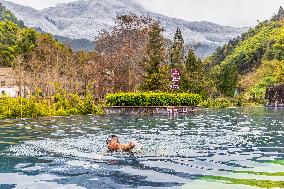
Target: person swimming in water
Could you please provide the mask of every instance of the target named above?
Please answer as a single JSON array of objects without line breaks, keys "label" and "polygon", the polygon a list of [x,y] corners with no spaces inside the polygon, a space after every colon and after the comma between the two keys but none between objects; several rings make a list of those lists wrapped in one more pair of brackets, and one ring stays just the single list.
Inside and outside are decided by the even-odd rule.
[{"label": "person swimming in water", "polygon": [[133,149],[134,149],[136,145],[132,142],[130,142],[127,144],[121,144],[119,141],[117,136],[115,135],[111,135],[106,141],[107,147],[109,151],[116,152],[129,152]]}]

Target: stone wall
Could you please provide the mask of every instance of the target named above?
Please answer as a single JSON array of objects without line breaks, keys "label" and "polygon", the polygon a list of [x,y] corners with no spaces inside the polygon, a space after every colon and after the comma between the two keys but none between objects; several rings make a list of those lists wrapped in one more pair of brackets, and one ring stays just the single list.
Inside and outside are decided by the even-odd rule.
[{"label": "stone wall", "polygon": [[180,107],[130,107],[117,106],[113,107],[108,107],[104,108],[106,115],[172,115],[183,114],[187,114],[200,110],[200,108],[196,107],[190,107],[186,106]]}]

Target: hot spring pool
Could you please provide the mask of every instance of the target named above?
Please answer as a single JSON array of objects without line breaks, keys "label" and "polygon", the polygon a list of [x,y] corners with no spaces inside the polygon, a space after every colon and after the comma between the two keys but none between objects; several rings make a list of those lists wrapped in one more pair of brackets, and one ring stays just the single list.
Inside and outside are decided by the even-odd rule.
[{"label": "hot spring pool", "polygon": [[[284,188],[284,110],[271,110],[263,108],[240,108],[240,109],[206,110],[187,116],[180,116],[175,118],[162,116],[147,117],[132,116],[110,117],[84,116],[0,121],[0,189],[19,188],[36,188],[40,189],[51,188],[144,188],[177,188],[200,189],[245,189],[268,188]],[[109,134],[117,134],[123,143],[133,140],[140,144],[132,154],[120,153],[110,154],[106,152],[105,141]]]}]

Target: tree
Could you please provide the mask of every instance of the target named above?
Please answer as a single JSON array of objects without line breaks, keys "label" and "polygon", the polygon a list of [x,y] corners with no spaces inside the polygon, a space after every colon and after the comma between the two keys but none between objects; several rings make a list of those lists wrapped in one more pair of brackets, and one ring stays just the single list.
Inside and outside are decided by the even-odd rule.
[{"label": "tree", "polygon": [[0,22],[0,66],[3,67],[10,67],[12,66],[12,62],[15,58],[17,54],[18,50],[17,41],[17,34],[19,30],[19,29],[15,23],[8,21],[2,21],[4,22]]},{"label": "tree", "polygon": [[40,90],[42,96],[50,97],[56,93],[56,86],[64,90],[69,93],[77,92],[79,94],[81,90],[80,85],[81,78],[79,76],[79,66],[76,62],[75,56],[72,50],[57,41],[49,34],[38,34],[36,43],[36,47],[30,52],[26,56],[26,57],[19,67],[17,64],[17,67],[25,70],[27,75],[29,75],[30,81],[28,85],[31,91],[35,91]]},{"label": "tree", "polygon": [[5,20],[11,21],[12,22],[18,25],[18,27],[23,28],[26,26],[24,24],[23,21],[17,19],[15,15],[10,11],[6,9],[6,7],[1,4],[3,3],[0,3],[0,21]]},{"label": "tree", "polygon": [[188,52],[188,54],[186,60],[184,64],[184,68],[182,69],[181,78],[181,90],[185,92],[199,93],[200,94],[204,95],[205,91],[204,90],[204,73],[202,61],[196,57],[193,50],[191,48]]},{"label": "tree", "polygon": [[278,13],[274,16],[273,17],[271,20],[274,21],[280,21],[284,19],[284,10],[282,6],[280,6]]},{"label": "tree", "polygon": [[144,91],[159,91],[164,90],[167,88],[169,79],[167,78],[168,76],[168,70],[166,65],[165,64],[165,56],[164,39],[162,35],[163,29],[159,24],[159,23],[156,22],[152,24],[148,33],[149,37],[146,47],[145,52],[146,53],[144,59],[143,63],[144,71],[145,71],[143,81],[141,84],[141,89]]},{"label": "tree", "polygon": [[215,83],[217,88],[220,92],[222,95],[229,96],[233,96],[237,87],[239,75],[238,73],[238,69],[236,64],[231,63],[229,64],[222,64],[214,67],[213,70],[213,75],[215,75]]},{"label": "tree", "polygon": [[188,53],[185,63],[185,67],[187,71],[187,72],[192,73],[196,72],[200,72],[202,68],[202,61],[196,57],[193,50],[191,48],[188,52]]},{"label": "tree", "polygon": [[19,47],[19,53],[26,53],[34,49],[36,45],[37,34],[35,30],[34,29],[24,28],[19,31],[17,37],[17,44]]},{"label": "tree", "polygon": [[37,37],[35,30],[26,28],[20,28],[14,23],[6,20],[4,21],[0,21],[0,67],[10,67],[14,66],[13,62],[17,56],[21,54],[25,54],[34,49],[36,41],[36,35]]},{"label": "tree", "polygon": [[116,24],[111,31],[103,32],[96,43],[96,50],[103,55],[105,62],[109,65],[101,65],[101,70],[105,73],[107,77],[103,86],[109,86],[106,91],[106,87],[103,91],[116,92],[137,91],[139,88],[139,84],[142,79],[142,75],[143,69],[141,63],[144,56],[144,51],[146,43],[148,39],[148,29],[153,21],[148,17],[138,16],[134,14],[130,14],[128,15],[121,15],[116,18]]},{"label": "tree", "polygon": [[284,84],[284,60],[280,61],[275,61],[278,62],[278,66],[276,70],[276,78],[278,82],[279,83]]},{"label": "tree", "polygon": [[170,68],[181,68],[182,65],[184,60],[183,54],[184,50],[184,42],[181,31],[178,27],[177,29],[174,37],[174,41],[171,47],[170,52]]}]

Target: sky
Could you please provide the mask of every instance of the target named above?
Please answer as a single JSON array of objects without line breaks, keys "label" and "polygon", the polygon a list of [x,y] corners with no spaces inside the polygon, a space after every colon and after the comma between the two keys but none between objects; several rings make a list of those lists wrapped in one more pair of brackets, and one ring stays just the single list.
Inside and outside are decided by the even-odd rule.
[{"label": "sky", "polygon": [[[261,21],[271,18],[273,14],[277,12],[280,6],[284,6],[284,0],[133,0],[140,3],[146,8],[151,11],[163,14],[168,16],[182,19],[190,21],[208,21],[223,25],[238,27],[250,27],[256,25],[258,20]],[[41,9],[56,5],[58,3],[70,2],[75,0],[8,0],[20,4],[31,6],[37,9]]]}]

